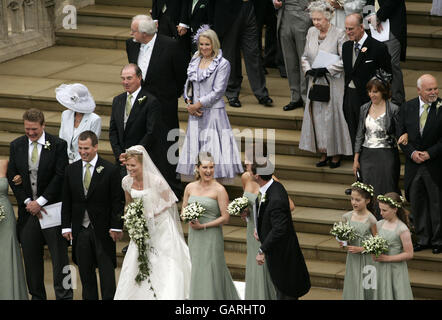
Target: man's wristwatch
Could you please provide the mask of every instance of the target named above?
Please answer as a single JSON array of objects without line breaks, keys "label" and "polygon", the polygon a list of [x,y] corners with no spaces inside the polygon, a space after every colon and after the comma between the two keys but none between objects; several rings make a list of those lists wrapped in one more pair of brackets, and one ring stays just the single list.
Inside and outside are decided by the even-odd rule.
[{"label": "man's wristwatch", "polygon": [[258,250],[258,254],[263,255],[264,253],[260,247]]}]

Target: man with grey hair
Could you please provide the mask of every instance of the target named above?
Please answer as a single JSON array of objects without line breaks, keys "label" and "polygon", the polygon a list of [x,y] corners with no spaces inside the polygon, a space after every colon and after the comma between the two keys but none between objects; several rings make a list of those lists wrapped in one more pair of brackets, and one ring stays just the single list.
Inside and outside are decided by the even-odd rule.
[{"label": "man with grey hair", "polygon": [[404,133],[408,133],[408,143],[399,145],[406,156],[404,184],[406,198],[411,202],[411,212],[418,240],[413,250],[418,251],[432,247],[434,255],[442,252],[442,163],[442,99],[438,97],[438,84],[436,78],[429,74],[424,74],[417,80],[417,89],[419,96],[405,103],[401,108],[401,125]]},{"label": "man with grey hair", "polygon": [[158,99],[161,105],[162,118],[168,130],[179,130],[178,111],[178,98],[182,95],[186,76],[186,56],[182,51],[176,40],[166,36],[156,33],[157,29],[156,24],[151,17],[144,15],[138,15],[132,18],[131,29],[131,33],[132,39],[126,40],[126,49],[129,63],[133,63],[138,65],[142,72],[143,86]]}]

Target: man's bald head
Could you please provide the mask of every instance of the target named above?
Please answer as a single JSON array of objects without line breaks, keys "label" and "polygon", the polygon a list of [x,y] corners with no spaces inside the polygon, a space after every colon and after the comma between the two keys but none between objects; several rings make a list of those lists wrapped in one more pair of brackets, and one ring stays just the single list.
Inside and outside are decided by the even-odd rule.
[{"label": "man's bald head", "polygon": [[362,15],[361,15],[357,13],[355,13],[348,15],[345,19],[345,30],[349,40],[357,42],[358,41],[363,37],[364,33],[363,19]]}]

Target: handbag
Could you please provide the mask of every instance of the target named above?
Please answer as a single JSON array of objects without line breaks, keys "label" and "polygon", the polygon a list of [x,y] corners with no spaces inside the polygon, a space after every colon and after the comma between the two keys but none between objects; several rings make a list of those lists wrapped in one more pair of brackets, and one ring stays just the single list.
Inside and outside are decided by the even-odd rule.
[{"label": "handbag", "polygon": [[330,84],[328,79],[326,75],[324,75],[325,78],[328,84],[329,85],[326,85],[316,84],[317,76],[314,77],[312,85],[309,91],[308,98],[312,101],[325,102],[329,102],[330,98]]}]

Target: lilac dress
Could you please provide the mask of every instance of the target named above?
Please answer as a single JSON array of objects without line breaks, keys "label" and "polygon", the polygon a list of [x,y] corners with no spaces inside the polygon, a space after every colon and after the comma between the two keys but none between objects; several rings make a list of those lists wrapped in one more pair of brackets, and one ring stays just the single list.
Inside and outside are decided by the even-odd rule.
[{"label": "lilac dress", "polygon": [[194,116],[189,114],[188,126],[182,149],[180,153],[179,161],[177,167],[177,172],[184,176],[194,176],[194,170],[197,156],[200,151],[207,151],[211,153],[214,158],[215,164],[215,170],[214,177],[231,179],[243,172],[240,154],[229,121],[225,108],[224,96],[228,81],[230,72],[230,65],[228,61],[222,57],[221,49],[217,56],[206,69],[200,69],[199,66],[201,60],[201,56],[194,56],[190,62],[187,73],[188,75],[184,90],[184,98],[189,99],[187,94],[190,81],[193,87],[193,100],[195,104],[199,100],[203,106],[201,110],[204,114],[200,117]]}]

